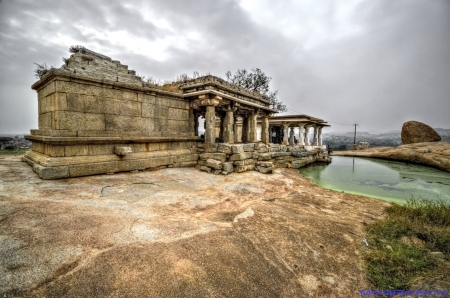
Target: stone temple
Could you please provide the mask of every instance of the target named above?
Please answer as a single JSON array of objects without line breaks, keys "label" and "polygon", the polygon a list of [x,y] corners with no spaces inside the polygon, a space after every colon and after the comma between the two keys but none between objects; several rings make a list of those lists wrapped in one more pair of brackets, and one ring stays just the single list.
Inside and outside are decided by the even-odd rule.
[{"label": "stone temple", "polygon": [[[125,65],[108,57],[79,46],[71,48],[72,54],[61,68],[48,70],[32,87],[38,94],[39,128],[34,130],[25,139],[32,141],[32,150],[27,152],[24,159],[43,180],[130,171],[155,170],[170,167],[193,167],[217,174],[255,170],[270,174],[276,167],[288,167],[297,168],[317,160],[330,162],[324,146],[317,139],[311,144],[305,144],[307,132],[296,145],[287,134],[288,127],[300,126],[299,135],[305,127],[315,127],[314,138],[318,138],[318,133],[327,124],[323,120],[305,115],[290,116],[283,121],[282,116],[274,117],[275,110],[271,109],[269,99],[261,94],[251,92],[211,75],[190,79],[183,79],[161,86],[144,81]],[[282,144],[273,143],[272,133],[281,126],[284,134]],[[204,135],[199,136],[199,117],[204,118]]]}]

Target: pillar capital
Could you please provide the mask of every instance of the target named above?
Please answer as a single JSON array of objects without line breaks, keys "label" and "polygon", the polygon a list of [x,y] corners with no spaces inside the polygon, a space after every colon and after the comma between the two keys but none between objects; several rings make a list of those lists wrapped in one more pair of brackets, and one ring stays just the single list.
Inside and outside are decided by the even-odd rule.
[{"label": "pillar capital", "polygon": [[191,108],[196,109],[197,109],[201,106],[212,106],[216,107],[217,106],[221,103],[229,103],[229,101],[228,100],[224,100],[221,96],[206,94],[202,94],[204,95],[199,95],[197,99],[193,100],[191,103]]}]

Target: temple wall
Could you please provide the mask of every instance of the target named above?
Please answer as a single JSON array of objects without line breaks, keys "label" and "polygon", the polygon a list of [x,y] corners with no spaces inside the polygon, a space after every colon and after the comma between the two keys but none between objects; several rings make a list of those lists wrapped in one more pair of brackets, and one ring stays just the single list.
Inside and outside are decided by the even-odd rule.
[{"label": "temple wall", "polygon": [[189,103],[175,96],[145,93],[115,86],[89,84],[88,82],[77,82],[54,80],[41,88],[38,92],[39,131],[33,130],[32,135],[45,135],[71,137],[124,136],[155,136],[159,137],[188,136],[193,136],[193,130],[190,126]]},{"label": "temple wall", "polygon": [[[28,152],[24,158],[43,179],[51,179],[140,170],[157,169],[164,167],[196,166],[198,158],[195,148],[199,140],[194,137],[193,117],[188,103],[175,93],[143,91],[140,87],[135,88],[131,85],[98,82],[94,79],[57,76],[37,88],[38,99],[39,129],[31,130],[31,135],[26,138],[32,141],[32,151]],[[122,150],[127,153],[117,153]]]}]

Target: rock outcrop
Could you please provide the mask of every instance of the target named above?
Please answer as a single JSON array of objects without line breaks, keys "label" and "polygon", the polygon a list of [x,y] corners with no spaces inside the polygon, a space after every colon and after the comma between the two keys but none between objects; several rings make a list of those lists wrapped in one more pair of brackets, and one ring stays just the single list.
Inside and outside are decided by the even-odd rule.
[{"label": "rock outcrop", "polygon": [[401,138],[403,144],[423,143],[426,142],[436,142],[441,141],[441,137],[439,135],[434,129],[427,125],[423,123],[415,121],[409,121],[404,123],[402,127]]},{"label": "rock outcrop", "polygon": [[450,173],[450,141],[442,141],[438,142],[432,142],[411,144],[394,147],[376,147],[364,150],[344,151],[337,151],[333,152],[332,156],[352,156],[365,157],[378,158],[408,162],[426,165],[446,171]]},{"label": "rock outcrop", "polygon": [[[91,176],[42,182],[18,157],[7,156],[0,161],[1,206],[0,211],[0,297],[296,297],[353,297],[361,290],[369,287],[360,258],[363,248],[363,222],[372,222],[381,218],[387,202],[321,188],[291,169],[276,169],[272,175],[263,175],[253,170],[239,175],[212,175],[190,168],[170,168],[160,171]],[[270,164],[260,162],[259,166],[270,167]]]}]

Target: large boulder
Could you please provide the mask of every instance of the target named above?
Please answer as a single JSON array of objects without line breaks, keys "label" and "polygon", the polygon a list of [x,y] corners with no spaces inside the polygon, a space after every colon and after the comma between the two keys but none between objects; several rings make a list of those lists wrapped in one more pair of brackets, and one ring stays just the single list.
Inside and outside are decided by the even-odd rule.
[{"label": "large boulder", "polygon": [[421,143],[426,142],[436,142],[441,141],[441,137],[439,135],[434,129],[427,125],[423,123],[415,121],[408,121],[403,124],[401,135],[401,139],[404,144]]}]

